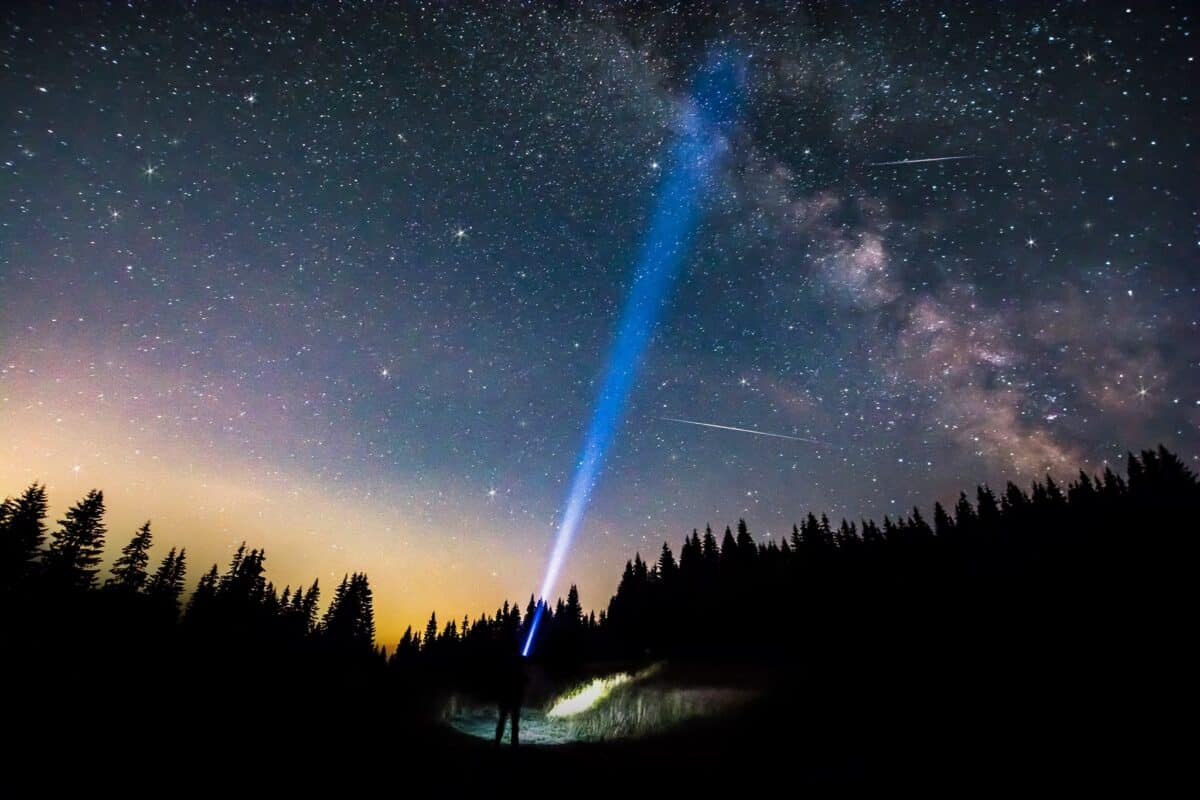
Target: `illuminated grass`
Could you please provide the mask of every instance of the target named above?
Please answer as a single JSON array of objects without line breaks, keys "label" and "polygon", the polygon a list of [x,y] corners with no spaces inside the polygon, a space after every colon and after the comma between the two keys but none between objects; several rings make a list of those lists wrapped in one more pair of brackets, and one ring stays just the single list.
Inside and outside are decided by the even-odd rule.
[{"label": "illuminated grass", "polygon": [[612,691],[607,698],[588,711],[570,718],[573,736],[576,740],[587,741],[621,738],[632,738],[664,732],[692,720],[726,713],[742,705],[754,695],[749,692],[735,689],[698,687],[680,688],[627,684]]},{"label": "illuminated grass", "polygon": [[[584,682],[555,698],[547,708],[524,708],[521,714],[521,739],[523,743],[549,745],[639,737],[664,732],[691,720],[728,713],[743,705],[755,696],[752,691],[730,688],[668,685],[655,678],[659,668],[653,667],[632,675],[624,672],[600,677]],[[463,733],[486,739],[494,738],[497,712],[494,707],[475,708],[457,707],[446,717],[450,725]]]},{"label": "illuminated grass", "polygon": [[546,716],[553,718],[560,718],[573,716],[588,711],[608,697],[614,688],[630,681],[632,677],[627,673],[622,672],[606,677],[599,677],[584,685],[562,696],[553,703]]}]

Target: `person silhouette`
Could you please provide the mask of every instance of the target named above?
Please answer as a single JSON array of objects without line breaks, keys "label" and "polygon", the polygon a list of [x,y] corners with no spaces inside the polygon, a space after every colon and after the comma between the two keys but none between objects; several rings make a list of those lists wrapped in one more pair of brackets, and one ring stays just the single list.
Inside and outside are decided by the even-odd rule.
[{"label": "person silhouette", "polygon": [[525,688],[528,678],[525,660],[522,656],[514,653],[504,658],[500,666],[497,697],[499,708],[499,715],[495,739],[496,745],[500,747],[506,723],[511,718],[511,743],[515,748],[519,743],[519,726],[520,708],[524,698]]}]

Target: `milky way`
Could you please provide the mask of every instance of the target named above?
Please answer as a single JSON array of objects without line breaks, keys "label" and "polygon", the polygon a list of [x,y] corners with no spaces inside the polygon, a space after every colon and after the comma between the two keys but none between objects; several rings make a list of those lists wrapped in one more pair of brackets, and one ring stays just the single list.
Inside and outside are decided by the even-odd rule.
[{"label": "milky way", "polygon": [[[678,129],[690,77],[716,41],[735,45],[749,63],[744,118],[710,180],[688,258],[653,337],[562,583],[578,582],[586,605],[604,606],[626,558],[699,526],[747,520],[756,536],[779,535],[807,510],[878,517],[956,494],[959,487],[1093,467],[1161,441],[1195,464],[1200,452],[1200,254],[1194,23],[1187,5],[1027,4],[1029,8],[714,4],[708,11],[643,3],[568,10],[536,4],[414,4],[299,10],[182,5],[7,4],[0,13],[0,494],[45,479],[57,511],[95,485],[106,490],[114,542],[149,515],[161,547],[186,543],[197,565],[225,559],[242,538],[267,547],[270,576],[281,585],[364,568],[375,585],[384,640],[430,612],[474,614],[535,592]],[[699,430],[664,416],[827,441],[831,446]]]}]

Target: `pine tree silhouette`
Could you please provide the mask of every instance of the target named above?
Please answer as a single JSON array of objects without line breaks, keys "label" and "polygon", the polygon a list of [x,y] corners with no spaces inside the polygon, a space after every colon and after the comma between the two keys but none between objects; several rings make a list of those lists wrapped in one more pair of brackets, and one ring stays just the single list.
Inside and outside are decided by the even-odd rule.
[{"label": "pine tree silhouette", "polygon": [[47,502],[45,485],[34,482],[15,500],[6,499],[0,506],[0,590],[13,588],[29,576],[35,564],[46,535],[45,519],[47,512]]},{"label": "pine tree silhouette", "polygon": [[[660,579],[665,583],[670,583],[677,577],[678,567],[676,563],[672,552],[668,543],[664,542],[656,567]],[[575,592],[575,585],[570,588]],[[570,604],[570,594],[568,597],[568,604]],[[578,601],[577,592],[576,594],[576,602]],[[684,549],[686,551],[686,545]]]},{"label": "pine tree silhouette", "polygon": [[96,580],[97,566],[101,559],[106,531],[103,519],[105,509],[102,491],[92,489],[86,496],[67,511],[64,519],[59,521],[60,528],[52,534],[51,542],[44,558],[45,573],[49,582],[64,589],[85,590],[92,588]]},{"label": "pine tree silhouette", "polygon": [[302,598],[298,589],[292,603],[296,607],[299,629],[302,634],[307,635],[315,629],[317,622],[317,609],[320,597],[319,581],[315,579]]},{"label": "pine tree silhouette", "polygon": [[939,537],[944,538],[953,536],[954,532],[954,523],[940,502],[936,502],[934,506],[934,534]]},{"label": "pine tree silhouette", "polygon": [[218,566],[214,563],[211,567],[200,579],[190,601],[185,617],[189,622],[202,624],[206,622],[213,611],[217,596],[217,591],[219,580]]},{"label": "pine tree silhouette", "polygon": [[168,610],[172,619],[178,614],[186,573],[186,548],[177,551],[173,546],[146,584],[145,593],[157,607]]},{"label": "pine tree silhouette", "polygon": [[427,624],[422,641],[422,649],[427,651],[434,647],[436,643],[438,632],[438,625],[436,617],[436,613],[431,613],[431,617]]},{"label": "pine tree silhouette", "polygon": [[731,574],[739,559],[738,547],[731,530],[727,525],[721,542],[720,555],[720,563],[721,569]]},{"label": "pine tree silhouette", "polygon": [[331,647],[349,652],[370,653],[375,652],[375,626],[372,593],[366,573],[355,573],[344,577],[335,590],[334,596],[322,620],[321,627],[321,637]]},{"label": "pine tree silhouette", "polygon": [[583,610],[580,600],[578,589],[573,583],[570,587],[559,621],[571,628],[580,628],[583,620]]},{"label": "pine tree silhouette", "polygon": [[[120,557],[115,561],[111,569],[111,576],[105,583],[106,588],[131,594],[141,591],[148,579],[147,568],[149,561],[149,551],[152,541],[149,520],[138,529],[129,543],[122,548]],[[171,552],[173,558],[174,548]]]},{"label": "pine tree silhouette", "polygon": [[706,565],[711,568],[715,568],[719,561],[719,550],[716,539],[712,531],[711,526],[707,525],[702,543],[702,550],[703,560]]}]

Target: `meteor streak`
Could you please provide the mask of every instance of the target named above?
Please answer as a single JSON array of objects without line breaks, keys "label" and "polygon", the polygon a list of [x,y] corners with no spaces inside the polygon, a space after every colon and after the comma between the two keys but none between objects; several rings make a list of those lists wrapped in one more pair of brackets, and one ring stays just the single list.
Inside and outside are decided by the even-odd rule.
[{"label": "meteor streak", "polygon": [[660,417],[661,420],[692,425],[751,434],[755,435],[786,439],[811,443],[826,446],[831,446],[824,442],[809,438],[737,427],[670,417]]},{"label": "meteor streak", "polygon": [[545,598],[550,597],[602,466],[603,457],[624,410],[639,361],[653,332],[662,304],[683,262],[700,216],[701,200],[727,142],[726,130],[735,120],[740,104],[745,68],[744,58],[724,49],[713,52],[695,78],[689,101],[684,109],[681,130],[658,193],[651,221],[634,273],[634,279],[609,356],[605,373],[556,535],[535,612],[521,654],[528,656],[544,611]]},{"label": "meteor streak", "polygon": [[902,165],[960,160],[971,159],[979,157],[975,155],[952,155],[954,156],[932,157],[912,159],[904,159],[891,161],[875,162],[870,163],[866,166],[874,167],[877,166]]}]

